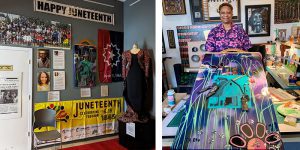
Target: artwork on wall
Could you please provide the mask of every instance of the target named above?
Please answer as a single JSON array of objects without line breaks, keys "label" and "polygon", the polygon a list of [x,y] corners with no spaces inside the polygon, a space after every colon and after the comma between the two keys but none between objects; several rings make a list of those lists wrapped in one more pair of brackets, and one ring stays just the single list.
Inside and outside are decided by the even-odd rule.
[{"label": "artwork on wall", "polygon": [[99,50],[98,55],[99,75],[99,79],[101,83],[103,83],[118,82],[123,81],[122,74],[122,63],[123,43],[123,32],[119,32],[104,30],[100,29],[99,31],[98,29],[98,48]]},{"label": "artwork on wall", "polygon": [[38,54],[37,64],[38,68],[50,68],[51,64],[50,53],[49,54],[49,49],[38,49],[38,53],[37,56]]},{"label": "artwork on wall", "polygon": [[161,1],[163,2],[163,11],[164,15],[179,15],[186,14],[185,1],[186,0],[165,0]]},{"label": "artwork on wall", "polygon": [[250,37],[269,36],[270,36],[270,18],[271,10],[271,6],[270,4],[268,5],[249,5],[245,6],[245,12],[246,16],[245,20],[246,24],[246,31],[249,36]]},{"label": "artwork on wall", "polygon": [[12,14],[4,13],[0,12],[0,44],[16,45],[25,46],[47,47],[58,48],[70,49],[71,43],[71,24],[65,24],[53,21],[45,20],[41,20],[37,18],[30,17],[26,17]]},{"label": "artwork on wall", "polygon": [[278,37],[280,41],[286,41],[286,30],[288,29],[278,29]]},{"label": "artwork on wall", "polygon": [[96,47],[92,45],[78,44],[77,43],[74,47],[74,73],[75,83],[75,87],[94,87],[96,84]]},{"label": "artwork on wall", "polygon": [[299,22],[300,16],[300,1],[298,0],[275,0],[275,4],[274,17],[275,20],[274,21],[275,24],[286,23]]},{"label": "artwork on wall", "polygon": [[167,30],[168,41],[169,43],[169,48],[172,49],[176,48],[175,38],[174,34],[174,30]]}]

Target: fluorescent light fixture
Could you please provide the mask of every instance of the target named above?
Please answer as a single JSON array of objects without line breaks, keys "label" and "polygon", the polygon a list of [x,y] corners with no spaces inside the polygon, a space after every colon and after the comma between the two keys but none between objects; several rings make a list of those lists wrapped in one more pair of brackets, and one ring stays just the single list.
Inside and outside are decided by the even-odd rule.
[{"label": "fluorescent light fixture", "polygon": [[119,0],[117,1],[123,2],[127,1],[125,0]]},{"label": "fluorescent light fixture", "polygon": [[94,1],[90,0],[83,0],[83,1],[92,3],[101,5],[111,7],[115,7],[115,6],[107,4]]},{"label": "fluorescent light fixture", "polygon": [[136,1],[130,4],[129,6],[132,6],[141,1],[142,0],[136,0]]}]

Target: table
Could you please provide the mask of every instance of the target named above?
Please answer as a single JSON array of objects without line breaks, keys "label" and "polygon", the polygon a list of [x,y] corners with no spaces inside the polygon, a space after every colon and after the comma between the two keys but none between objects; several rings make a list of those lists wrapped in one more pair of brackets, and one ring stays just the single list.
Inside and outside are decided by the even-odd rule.
[{"label": "table", "polygon": [[[278,72],[284,72],[288,74],[288,75],[293,74],[295,74],[285,68],[276,68],[272,66],[266,66],[266,70],[280,86],[282,89],[287,90],[293,90],[300,89],[300,86],[292,85],[287,84],[287,81],[284,81],[280,76],[279,78]],[[268,80],[270,80],[269,78]]]}]

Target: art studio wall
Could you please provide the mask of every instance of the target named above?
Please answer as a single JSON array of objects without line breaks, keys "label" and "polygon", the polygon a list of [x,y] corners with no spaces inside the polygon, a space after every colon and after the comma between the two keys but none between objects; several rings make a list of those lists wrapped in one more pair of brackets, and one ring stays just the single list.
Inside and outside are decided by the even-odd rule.
[{"label": "art studio wall", "polygon": [[[0,12],[2,12],[19,15],[27,17],[36,17],[43,20],[47,20],[56,21],[67,24],[71,24],[72,36],[72,42],[71,40],[72,48],[69,50],[65,50],[65,69],[64,69],[66,77],[66,85],[65,90],[60,90],[60,100],[72,100],[83,99],[80,95],[80,87],[74,87],[73,64],[73,54],[74,44],[76,44],[83,40],[87,39],[91,41],[97,47],[98,36],[97,38],[98,29],[104,29],[114,31],[123,32],[124,25],[123,16],[123,3],[118,1],[106,1],[106,3],[114,7],[103,6],[105,5],[99,5],[82,1],[68,1],[52,0],[55,2],[76,6],[92,10],[114,14],[115,21],[114,25],[99,23],[83,20],[71,18],[38,12],[34,12],[33,0],[12,0],[8,1],[0,1]],[[34,103],[47,101],[47,92],[37,92],[37,73],[42,70],[37,68],[37,49],[35,46],[33,49],[33,82],[33,101]],[[109,89],[109,97],[118,97],[122,96],[122,92],[123,88],[122,86],[123,82],[117,82],[113,83],[108,83]],[[91,97],[87,98],[88,99],[101,97],[100,89],[100,85],[97,74],[96,81],[96,86],[91,89]],[[53,68],[45,70],[48,71],[53,72]],[[52,49],[50,55],[52,59]],[[97,71],[98,73],[98,66]]]},{"label": "art studio wall", "polygon": [[[190,6],[190,0],[185,0],[186,12],[186,14],[182,15],[164,15],[162,16],[163,38],[165,43],[166,53],[167,54],[163,54],[163,57],[172,57],[172,59],[167,59],[165,63],[167,75],[169,86],[173,87],[177,87],[177,85],[173,67],[173,64],[180,63],[181,63],[180,53],[179,49],[177,33],[176,26],[183,26],[192,25]],[[294,26],[299,26],[300,24],[299,22],[297,23],[274,24],[274,13],[275,1],[273,0],[259,0],[261,1],[253,0],[241,0],[241,5],[240,3],[241,9],[241,22],[245,29],[245,6],[248,5],[254,5],[271,4],[271,23],[270,36],[258,37],[251,37],[250,39],[253,44],[260,43],[265,43],[268,41],[274,40],[275,38],[274,31],[276,28],[283,29],[287,29],[287,34],[286,32],[287,38],[291,33],[291,27]],[[174,30],[176,48],[172,49],[169,48],[167,33],[167,30]]]}]

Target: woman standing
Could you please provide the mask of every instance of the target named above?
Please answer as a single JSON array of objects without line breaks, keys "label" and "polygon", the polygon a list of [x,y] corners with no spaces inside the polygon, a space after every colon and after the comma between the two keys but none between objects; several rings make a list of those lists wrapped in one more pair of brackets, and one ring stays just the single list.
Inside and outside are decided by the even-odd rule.
[{"label": "woman standing", "polygon": [[224,3],[219,6],[219,12],[222,23],[220,24],[216,27],[211,30],[209,34],[205,45],[205,49],[208,51],[213,52],[219,52],[226,49],[231,48],[241,49],[247,51],[250,47],[251,49],[251,43],[247,34],[244,30],[244,29],[240,27],[232,22],[233,12],[233,8],[231,4],[227,3]]}]

